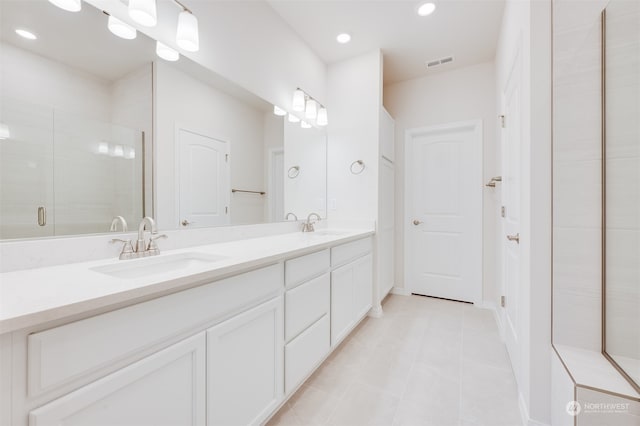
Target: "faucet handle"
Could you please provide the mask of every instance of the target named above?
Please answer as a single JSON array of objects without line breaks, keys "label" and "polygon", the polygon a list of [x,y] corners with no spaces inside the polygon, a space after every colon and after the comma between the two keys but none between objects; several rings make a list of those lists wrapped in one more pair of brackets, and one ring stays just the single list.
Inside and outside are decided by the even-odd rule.
[{"label": "faucet handle", "polygon": [[147,246],[147,251],[159,251],[159,250],[155,242],[155,240],[162,239],[166,239],[169,237],[165,234],[156,234],[150,236],[149,242]]},{"label": "faucet handle", "polygon": [[131,240],[127,240],[116,238],[110,240],[110,243],[113,244],[119,242],[123,243],[122,249],[119,257],[121,261],[122,260],[133,258],[134,252]]}]

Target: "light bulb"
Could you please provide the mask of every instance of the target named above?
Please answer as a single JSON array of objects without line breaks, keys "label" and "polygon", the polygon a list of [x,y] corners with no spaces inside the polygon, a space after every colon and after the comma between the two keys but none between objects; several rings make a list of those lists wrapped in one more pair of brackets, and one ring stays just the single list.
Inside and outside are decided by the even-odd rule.
[{"label": "light bulb", "polygon": [[276,105],[274,105],[274,109],[273,111],[275,115],[279,116],[283,116],[287,115],[287,111],[281,108]]},{"label": "light bulb", "polygon": [[436,7],[437,6],[433,3],[425,3],[421,5],[420,5],[417,10],[418,15],[423,16],[425,16],[429,15],[435,11]]},{"label": "light bulb", "polygon": [[98,145],[98,153],[101,154],[108,154],[109,152],[109,144],[105,142],[100,142]]},{"label": "light bulb", "polygon": [[317,115],[317,105],[316,101],[312,99],[308,99],[306,103],[305,113],[305,117],[312,120],[315,120]]},{"label": "light bulb", "polygon": [[305,107],[305,96],[304,92],[300,89],[296,89],[293,94],[292,109],[299,112],[304,111]]},{"label": "light bulb", "polygon": [[351,38],[350,34],[346,33],[340,33],[336,38],[337,41],[341,44],[345,44],[349,42],[350,42]]},{"label": "light bulb", "polygon": [[328,119],[327,110],[325,107],[321,107],[318,111],[316,122],[317,126],[324,126],[328,125]]},{"label": "light bulb", "polygon": [[292,123],[296,123],[300,121],[300,118],[290,113],[288,115],[288,121]]},{"label": "light bulb", "polygon": [[64,10],[72,12],[77,12],[81,10],[81,0],[49,0],[49,2],[58,7]]},{"label": "light bulb", "polygon": [[129,4],[128,8],[130,17],[136,22],[147,27],[154,27],[157,23],[156,0],[129,0]]},{"label": "light bulb", "polygon": [[3,123],[0,123],[0,140],[4,140],[9,138],[10,136],[10,131],[8,125]]},{"label": "light bulb", "polygon": [[307,129],[313,127],[310,124],[305,121],[301,121],[301,127]]},{"label": "light bulb", "polygon": [[115,17],[110,15],[108,19],[108,29],[115,35],[124,39],[130,40],[136,38],[137,34],[136,29]]},{"label": "light bulb", "polygon": [[156,47],[156,54],[161,58],[168,61],[178,61],[180,54],[175,50],[158,41],[157,40]]},{"label": "light bulb", "polygon": [[179,47],[190,52],[195,52],[199,50],[199,45],[198,22],[196,17],[191,13],[185,10],[179,14],[176,39],[176,42]]}]

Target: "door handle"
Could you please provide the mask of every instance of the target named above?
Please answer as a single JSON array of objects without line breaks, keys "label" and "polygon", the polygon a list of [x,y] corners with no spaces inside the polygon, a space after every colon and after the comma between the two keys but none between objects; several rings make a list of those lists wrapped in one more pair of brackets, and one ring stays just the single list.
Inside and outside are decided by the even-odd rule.
[{"label": "door handle", "polygon": [[42,227],[47,225],[46,224],[46,217],[47,219],[46,211],[45,207],[40,206],[42,207],[38,207],[37,212],[37,217],[38,225]]},{"label": "door handle", "polygon": [[514,241],[519,244],[519,233],[518,233],[514,235],[508,235],[506,236],[509,241]]},{"label": "door handle", "polygon": [[186,219],[185,219],[181,221],[181,223],[183,226],[187,226],[195,223],[196,222],[191,222]]},{"label": "door handle", "polygon": [[422,221],[415,219],[414,218],[413,223],[416,227],[417,226],[423,223]]}]

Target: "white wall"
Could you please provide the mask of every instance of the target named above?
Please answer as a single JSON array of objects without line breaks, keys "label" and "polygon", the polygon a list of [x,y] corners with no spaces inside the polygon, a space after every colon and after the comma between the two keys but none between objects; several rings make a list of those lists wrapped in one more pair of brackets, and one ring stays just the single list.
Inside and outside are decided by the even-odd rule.
[{"label": "white wall", "polygon": [[[284,125],[286,117],[277,116],[270,112],[264,114],[264,149],[263,153],[264,161],[264,181],[268,187],[271,183],[269,174],[270,170],[271,152],[274,150],[284,150]],[[282,216],[275,213],[284,209],[284,180],[278,189],[282,192],[277,196],[272,193],[272,188],[267,188],[267,193],[265,199],[265,207],[264,216],[265,220],[276,222],[283,221],[285,212],[282,212]],[[274,209],[272,213],[269,211],[271,203],[281,203],[283,209]],[[282,172],[284,175],[284,165]],[[274,182],[273,185],[279,184]]]},{"label": "white wall", "polygon": [[[155,148],[156,216],[160,229],[176,229],[179,225],[176,191],[175,136],[177,126],[203,135],[230,142],[231,188],[259,191],[266,191],[264,179],[263,142],[263,112],[256,109],[182,72],[163,62],[157,62],[154,69],[155,73]],[[236,193],[231,195],[231,224],[247,224],[264,222],[264,199],[261,195]]]},{"label": "white wall", "polygon": [[[376,219],[378,207],[378,191],[379,117],[381,104],[382,60],[380,51],[376,51],[330,65],[328,75],[328,101],[329,105],[328,148],[328,189],[329,208],[328,215],[330,219]],[[360,174],[355,175],[350,172],[350,164],[357,160],[363,160],[366,169]]]},{"label": "white wall", "polygon": [[[293,90],[298,86],[326,105],[327,67],[278,14],[264,1],[195,1],[188,5],[199,20],[200,51],[185,55],[191,59],[270,102],[286,108],[290,107]],[[141,27],[129,18],[126,4],[109,0],[88,0],[87,2],[129,23],[151,37],[179,50],[175,43],[177,16],[180,11],[172,1],[158,1],[158,25],[153,28]]]},{"label": "white wall", "polygon": [[[496,141],[495,78],[494,64],[490,62],[424,77],[386,86],[384,90],[384,104],[396,121],[395,132],[395,156],[396,176],[395,197],[396,213],[395,242],[396,258],[395,287],[404,287],[404,271],[402,267],[404,254],[404,173],[405,133],[408,129],[468,120],[483,119],[483,156],[482,160],[484,181],[477,184],[487,183],[491,177],[500,174],[497,162],[498,153]],[[496,271],[496,223],[499,216],[499,185],[497,189],[485,188],[483,199],[483,249],[484,253],[483,266],[483,298],[486,303],[496,307],[499,298],[498,277]]]},{"label": "white wall", "polygon": [[[550,420],[551,358],[551,310],[550,306],[551,294],[551,105],[551,0],[507,0],[496,55],[496,104],[499,112],[502,108],[502,95],[515,51],[519,46],[522,57],[522,92],[520,109],[522,117],[521,169],[520,272],[518,315],[520,323],[517,331],[519,367],[514,372],[517,379],[523,416],[533,422],[548,424]],[[502,236],[497,244],[502,244]]]}]

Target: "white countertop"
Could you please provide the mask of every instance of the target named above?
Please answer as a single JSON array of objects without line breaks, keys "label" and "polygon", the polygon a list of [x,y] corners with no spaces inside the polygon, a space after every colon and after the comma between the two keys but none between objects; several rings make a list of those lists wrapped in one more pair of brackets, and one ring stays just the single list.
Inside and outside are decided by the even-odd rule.
[{"label": "white countertop", "polygon": [[164,251],[153,259],[181,253],[197,253],[224,256],[222,260],[209,264],[200,264],[177,270],[133,279],[116,278],[90,269],[94,267],[139,261],[110,259],[15,271],[0,274],[0,335],[5,333],[123,303],[144,298],[150,298],[200,285],[248,270],[312,252],[372,235],[372,230],[357,230],[339,229],[339,235],[321,234],[306,234],[300,232]]}]

